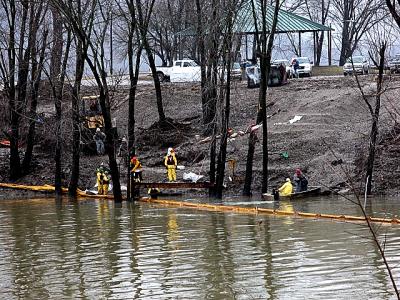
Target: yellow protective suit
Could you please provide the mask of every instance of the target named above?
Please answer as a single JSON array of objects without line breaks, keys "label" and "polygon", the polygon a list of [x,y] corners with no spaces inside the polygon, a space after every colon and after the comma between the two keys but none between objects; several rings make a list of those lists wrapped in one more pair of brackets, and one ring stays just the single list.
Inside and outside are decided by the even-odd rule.
[{"label": "yellow protective suit", "polygon": [[110,178],[107,174],[103,174],[103,195],[107,195],[108,194],[109,186]]},{"label": "yellow protective suit", "polygon": [[103,193],[103,175],[102,177],[103,173],[101,172],[97,172],[96,175],[96,180],[98,192],[99,195],[102,195]]},{"label": "yellow protective suit", "polygon": [[170,154],[170,155],[165,156],[164,163],[167,169],[167,173],[168,179],[171,183],[171,181],[176,181],[176,174],[177,160],[175,155],[174,154]]},{"label": "yellow protective suit", "polygon": [[278,189],[280,196],[287,196],[291,194],[292,194],[293,190],[293,186],[290,181],[287,181]]},{"label": "yellow protective suit", "polygon": [[107,195],[108,193],[110,178],[108,175],[102,172],[97,172],[96,175],[97,186],[99,195]]}]

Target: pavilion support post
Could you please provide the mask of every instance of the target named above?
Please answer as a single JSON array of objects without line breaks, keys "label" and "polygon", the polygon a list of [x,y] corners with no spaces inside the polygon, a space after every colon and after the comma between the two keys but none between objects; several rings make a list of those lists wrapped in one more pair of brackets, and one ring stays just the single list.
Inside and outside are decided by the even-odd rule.
[{"label": "pavilion support post", "polygon": [[257,64],[257,56],[256,52],[257,46],[257,41],[256,32],[253,37],[253,41],[252,56],[252,62],[253,64]]},{"label": "pavilion support post", "polygon": [[298,52],[299,56],[302,56],[301,41],[301,32],[298,32]]},{"label": "pavilion support post", "polygon": [[248,55],[248,34],[245,34],[245,49],[246,53],[245,58],[246,56],[246,61],[247,61],[249,60]]},{"label": "pavilion support post", "polygon": [[316,60],[317,40],[317,35],[315,31],[313,31],[313,61],[314,65],[315,63],[317,59]]},{"label": "pavilion support post", "polygon": [[328,65],[331,66],[332,64],[332,32],[330,31],[327,32],[328,36]]}]

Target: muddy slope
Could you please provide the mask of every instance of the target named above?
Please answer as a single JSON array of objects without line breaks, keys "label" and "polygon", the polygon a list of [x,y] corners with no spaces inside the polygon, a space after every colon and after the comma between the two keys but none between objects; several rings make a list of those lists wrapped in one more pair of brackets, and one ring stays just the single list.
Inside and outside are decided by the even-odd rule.
[{"label": "muddy slope", "polygon": [[[268,93],[269,169],[270,186],[272,187],[284,181],[285,177],[291,176],[296,168],[302,168],[309,178],[310,185],[320,185],[330,188],[341,189],[349,176],[359,185],[362,178],[370,124],[370,118],[368,110],[360,95],[352,77],[318,77],[293,80],[285,86],[270,88]],[[166,83],[162,85],[166,116],[172,119],[170,127],[161,129],[155,124],[158,120],[154,92],[151,84],[139,85],[137,97],[137,112],[136,116],[138,153],[144,167],[144,177],[149,180],[164,180],[166,175],[161,162],[169,146],[176,148],[179,165],[185,166],[185,170],[178,171],[178,178],[182,178],[183,172],[192,172],[203,175],[207,181],[209,142],[201,142],[205,137],[201,135],[201,109],[200,86],[196,84],[176,84]],[[374,180],[374,188],[376,192],[397,193],[397,186],[392,183],[393,179],[398,180],[398,161],[400,141],[398,137],[399,130],[392,130],[396,119],[395,107],[399,105],[398,89],[391,89],[384,93],[380,124],[380,138]],[[20,182],[37,184],[53,182],[53,163],[51,145],[52,135],[51,126],[52,105],[47,102],[46,127],[39,129],[42,136],[39,140],[36,149],[33,173],[20,180]],[[258,96],[258,89],[247,89],[245,82],[235,82],[232,88],[231,127],[234,133],[244,132],[254,121],[257,110]],[[244,178],[248,136],[238,134],[235,138],[230,139],[228,147],[228,159],[237,161],[233,176],[232,171],[227,164],[227,173],[234,181],[227,180],[227,192],[231,194],[240,194]],[[127,133],[127,88],[121,87],[114,94],[113,115],[116,119],[120,136]],[[84,189],[94,185],[94,168],[108,157],[91,156],[82,156],[80,186]],[[255,194],[260,190],[262,153],[261,148],[262,131],[258,133],[261,142],[256,145],[253,188]],[[70,122],[66,119],[64,125],[65,137],[64,168],[66,186],[70,170]],[[374,76],[366,76],[361,78],[362,85],[368,95],[373,96]],[[2,161],[0,179],[6,182],[7,164]],[[122,179],[125,180],[126,169],[121,160]],[[395,80],[390,83],[390,87],[398,87],[400,82]],[[283,151],[288,153],[288,158],[282,156]],[[69,107],[66,103],[64,109],[68,113]]]}]

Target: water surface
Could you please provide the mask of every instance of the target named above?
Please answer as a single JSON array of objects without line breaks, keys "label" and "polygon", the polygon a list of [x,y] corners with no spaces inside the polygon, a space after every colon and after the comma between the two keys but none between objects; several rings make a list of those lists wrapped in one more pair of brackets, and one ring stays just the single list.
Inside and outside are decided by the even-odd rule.
[{"label": "water surface", "polygon": [[[258,299],[395,299],[392,287],[377,249],[371,239],[367,228],[363,225],[333,221],[274,216],[262,216],[202,211],[141,203],[137,204],[124,203],[118,207],[112,201],[92,200],[73,202],[66,200],[59,202],[53,199],[31,200],[0,200],[0,299]],[[360,210],[348,201],[337,198],[325,198],[293,202],[283,201],[279,203],[253,201],[237,198],[223,200],[227,204],[265,207],[312,212],[360,215]],[[397,281],[400,282],[400,225],[384,225],[376,227],[380,235],[386,235],[386,255],[393,269]],[[374,199],[368,203],[367,210],[373,216],[397,217],[400,207],[395,199]],[[204,201],[192,199],[188,201]]]}]

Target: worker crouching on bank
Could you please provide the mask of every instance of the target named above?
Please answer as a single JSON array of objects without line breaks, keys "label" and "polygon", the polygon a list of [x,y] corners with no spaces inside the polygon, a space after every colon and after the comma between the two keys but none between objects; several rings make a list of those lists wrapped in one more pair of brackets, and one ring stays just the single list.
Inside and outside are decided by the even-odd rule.
[{"label": "worker crouching on bank", "polygon": [[177,181],[176,180],[176,175],[177,161],[175,153],[173,148],[168,148],[168,150],[167,154],[164,159],[164,164],[167,169],[167,174],[169,182]]}]

